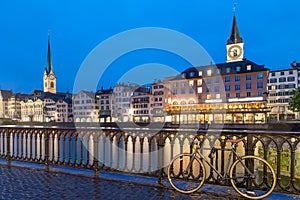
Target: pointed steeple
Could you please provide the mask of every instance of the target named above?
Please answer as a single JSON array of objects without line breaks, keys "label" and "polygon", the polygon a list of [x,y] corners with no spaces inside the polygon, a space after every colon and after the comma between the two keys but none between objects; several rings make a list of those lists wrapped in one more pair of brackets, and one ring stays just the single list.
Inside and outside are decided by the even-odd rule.
[{"label": "pointed steeple", "polygon": [[230,37],[227,41],[227,45],[230,44],[244,43],[243,42],[243,40],[240,35],[239,32],[236,19],[236,13],[234,8],[234,15],[233,20],[232,27],[230,35]]},{"label": "pointed steeple", "polygon": [[47,58],[45,71],[48,76],[52,70],[54,72],[53,70],[52,63],[51,51],[50,44],[50,33],[48,33],[48,47]]}]

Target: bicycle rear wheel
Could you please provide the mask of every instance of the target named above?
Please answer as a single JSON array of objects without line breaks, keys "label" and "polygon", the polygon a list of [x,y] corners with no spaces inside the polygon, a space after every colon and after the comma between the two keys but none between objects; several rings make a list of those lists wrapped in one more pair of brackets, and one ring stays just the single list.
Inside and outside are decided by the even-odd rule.
[{"label": "bicycle rear wheel", "polygon": [[[168,179],[172,187],[178,191],[187,194],[192,193],[200,189],[204,182],[206,177],[205,170],[203,163],[198,157],[195,157],[192,161],[192,154],[185,153],[177,155],[173,158],[168,167],[167,171]],[[190,168],[189,166],[188,168],[189,164],[190,162]]]},{"label": "bicycle rear wheel", "polygon": [[[271,165],[267,161],[262,158],[255,156],[244,156],[241,160],[237,160],[231,165],[229,174],[231,183],[236,192],[245,197],[251,199],[261,199],[266,197],[271,194],[274,189],[276,185],[276,176],[274,171]],[[246,169],[245,166],[248,168],[251,173],[249,174]]]}]

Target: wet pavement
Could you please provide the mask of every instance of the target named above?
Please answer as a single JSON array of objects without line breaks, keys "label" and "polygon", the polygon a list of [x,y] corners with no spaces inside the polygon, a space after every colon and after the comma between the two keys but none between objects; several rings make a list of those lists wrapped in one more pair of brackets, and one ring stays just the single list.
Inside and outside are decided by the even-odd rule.
[{"label": "wet pavement", "polygon": [[[91,177],[92,172],[85,172],[79,173],[79,170],[67,170],[68,174],[63,168],[55,168],[53,167],[51,172],[45,172],[44,169],[32,168],[28,168],[13,166],[9,167],[4,164],[0,164],[0,199],[85,199],[124,199],[128,200],[133,199],[137,199],[141,200],[146,199],[216,199],[239,199],[241,198],[233,193],[227,191],[227,187],[220,190],[220,186],[214,186],[205,184],[203,188],[198,192],[190,195],[186,195],[179,193],[172,189],[167,187],[160,187],[157,183],[157,178],[104,172],[100,172],[100,178],[96,179]],[[276,199],[298,199],[300,196],[291,196],[279,194],[272,194],[269,199],[275,200]]]}]

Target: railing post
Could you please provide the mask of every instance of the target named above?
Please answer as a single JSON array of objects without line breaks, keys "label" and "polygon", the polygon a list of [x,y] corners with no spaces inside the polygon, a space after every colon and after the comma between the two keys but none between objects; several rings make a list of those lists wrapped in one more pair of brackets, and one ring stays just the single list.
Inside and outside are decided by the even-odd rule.
[{"label": "railing post", "polygon": [[11,154],[10,150],[11,146],[10,148],[10,131],[8,127],[6,130],[6,141],[7,143],[6,148],[7,146],[6,152],[7,150],[6,155],[7,153],[6,157],[7,165],[10,166],[11,166],[11,157],[10,152]]},{"label": "railing post", "polygon": [[98,161],[99,153],[98,138],[96,134],[97,133],[93,134],[94,150],[93,160],[94,170],[94,178],[98,178],[99,176],[99,159]]},{"label": "railing post", "polygon": [[[247,140],[246,147],[245,151],[246,155],[254,155],[253,142],[253,136],[251,134],[247,134]],[[246,187],[248,191],[254,190],[253,189],[253,187],[251,182],[253,181],[249,180],[248,180],[246,184]],[[248,163],[250,162],[246,163],[245,163],[249,170],[252,172],[254,171],[254,162]]]},{"label": "railing post", "polygon": [[49,139],[49,130],[45,129],[46,130],[45,133],[45,169],[48,173],[50,171],[49,162],[49,156],[50,158],[49,151],[49,144],[50,146]]},{"label": "railing post", "polygon": [[164,158],[163,153],[163,148],[165,143],[164,142],[163,132],[160,132],[158,133],[159,135],[157,143],[158,141],[158,168],[159,166],[158,175],[158,183],[159,185],[163,185],[163,181],[162,183],[163,177],[163,172],[164,174],[163,167]]}]

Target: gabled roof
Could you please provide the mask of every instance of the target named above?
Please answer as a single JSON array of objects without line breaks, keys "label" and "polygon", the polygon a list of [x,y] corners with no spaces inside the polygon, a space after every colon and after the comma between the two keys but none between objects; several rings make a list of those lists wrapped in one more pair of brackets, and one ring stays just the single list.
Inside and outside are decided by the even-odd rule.
[{"label": "gabled roof", "polygon": [[97,95],[110,94],[114,93],[113,92],[113,89],[112,88],[108,89],[103,89],[102,87],[102,89],[97,91],[96,94]]},{"label": "gabled roof", "polygon": [[76,95],[80,95],[78,94],[83,93],[89,97],[93,99],[95,99],[95,93],[90,91],[82,90]]},{"label": "gabled roof", "polygon": [[13,94],[12,90],[0,90],[0,96],[2,96],[2,100],[6,101],[10,98],[11,98]]},{"label": "gabled roof", "polygon": [[241,37],[239,33],[238,27],[236,19],[236,14],[234,13],[233,21],[232,26],[232,27],[229,39],[227,41],[227,45],[230,44],[243,43],[243,39]]},{"label": "gabled roof", "polygon": [[[234,74],[263,71],[268,71],[269,69],[264,67],[264,65],[259,65],[249,60],[245,59],[243,61],[239,61],[227,63],[213,64],[204,66],[192,67],[185,70],[179,75],[175,76],[172,80],[176,80],[193,78],[202,77],[207,77],[207,70],[212,68],[212,72],[211,76]],[[247,70],[247,65],[251,65],[251,70]],[[202,76],[199,76],[199,71],[202,71]],[[226,72],[229,67],[230,69],[230,73]],[[238,67],[241,70],[237,71]],[[185,74],[184,78],[183,79],[183,74]]]}]

